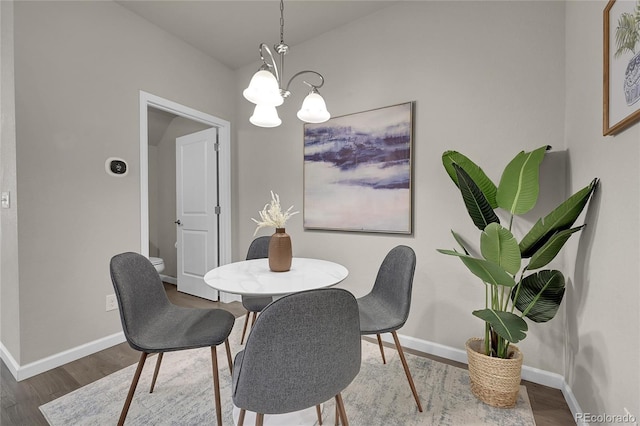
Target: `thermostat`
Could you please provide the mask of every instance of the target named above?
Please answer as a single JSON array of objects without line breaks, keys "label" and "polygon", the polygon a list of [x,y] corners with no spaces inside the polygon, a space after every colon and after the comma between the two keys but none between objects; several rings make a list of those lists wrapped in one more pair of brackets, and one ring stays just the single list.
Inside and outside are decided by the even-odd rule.
[{"label": "thermostat", "polygon": [[128,174],[128,166],[125,160],[119,158],[111,157],[106,160],[105,165],[106,172],[110,175],[114,176],[123,177]]}]

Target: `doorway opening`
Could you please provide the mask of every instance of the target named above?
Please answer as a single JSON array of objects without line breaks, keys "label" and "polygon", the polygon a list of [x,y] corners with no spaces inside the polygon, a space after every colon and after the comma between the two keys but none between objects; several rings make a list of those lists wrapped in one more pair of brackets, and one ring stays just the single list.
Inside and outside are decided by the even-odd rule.
[{"label": "doorway opening", "polygon": [[[185,276],[176,274],[178,268],[176,254],[179,245],[176,234],[176,215],[175,202],[176,185],[175,174],[171,172],[176,165],[170,163],[172,156],[170,150],[175,154],[175,137],[205,129],[214,129],[218,136],[217,143],[217,156],[215,166],[217,168],[216,199],[212,201],[219,207],[217,216],[216,244],[213,248],[216,256],[206,263],[208,269],[231,262],[230,159],[230,122],[142,91],[140,95],[140,199],[141,222],[140,253],[148,257],[163,257],[166,276]],[[196,275],[195,283],[201,281],[202,289],[189,287],[188,293],[213,300],[218,299],[218,294],[207,287],[203,280],[198,280]],[[235,300],[233,296],[222,294],[219,299],[224,302]],[[157,229],[173,226],[173,234],[165,228],[161,233]],[[163,277],[168,282],[180,285],[178,281],[174,282],[169,278]],[[170,173],[163,174],[163,168],[167,168]],[[173,138],[170,144],[167,139]]]}]

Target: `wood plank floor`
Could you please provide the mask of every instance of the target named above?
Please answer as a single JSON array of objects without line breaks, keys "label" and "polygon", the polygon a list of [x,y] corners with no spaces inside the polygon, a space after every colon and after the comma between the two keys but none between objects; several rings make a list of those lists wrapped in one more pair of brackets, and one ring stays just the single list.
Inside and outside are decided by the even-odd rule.
[{"label": "wood plank floor", "polygon": [[[127,343],[123,343],[17,383],[3,361],[0,367],[0,426],[29,426],[48,425],[40,411],[39,406],[130,365],[135,364],[139,358],[139,353],[129,347]],[[524,381],[522,382],[527,388],[537,426],[547,426],[576,424],[560,390]],[[169,298],[176,304],[189,307],[216,307],[227,309],[237,317],[245,313],[240,303],[223,304],[193,297],[176,291],[176,286],[165,284]],[[462,368],[467,366],[463,364],[407,349],[409,352]]]}]

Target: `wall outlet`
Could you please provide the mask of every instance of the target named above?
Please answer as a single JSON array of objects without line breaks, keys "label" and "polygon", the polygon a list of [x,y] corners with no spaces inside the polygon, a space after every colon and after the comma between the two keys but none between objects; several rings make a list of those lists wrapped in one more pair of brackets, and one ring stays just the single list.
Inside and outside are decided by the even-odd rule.
[{"label": "wall outlet", "polygon": [[106,296],[106,311],[110,311],[118,309],[117,301],[116,298],[115,294],[111,294]]},{"label": "wall outlet", "polygon": [[7,209],[11,208],[10,207],[10,193],[8,192],[2,192],[0,196],[1,202],[1,207]]}]

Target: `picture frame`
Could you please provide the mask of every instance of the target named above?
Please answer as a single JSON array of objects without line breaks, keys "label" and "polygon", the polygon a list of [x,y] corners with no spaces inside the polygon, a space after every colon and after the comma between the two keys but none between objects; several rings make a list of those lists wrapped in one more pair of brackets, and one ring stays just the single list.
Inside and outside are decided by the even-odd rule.
[{"label": "picture frame", "polygon": [[614,135],[640,120],[640,24],[640,0],[610,0],[606,6],[603,13],[603,136]]},{"label": "picture frame", "polygon": [[357,232],[412,234],[413,178],[414,101],[331,118],[326,123],[305,123],[304,128],[304,182],[303,221],[305,230],[353,231]]}]

